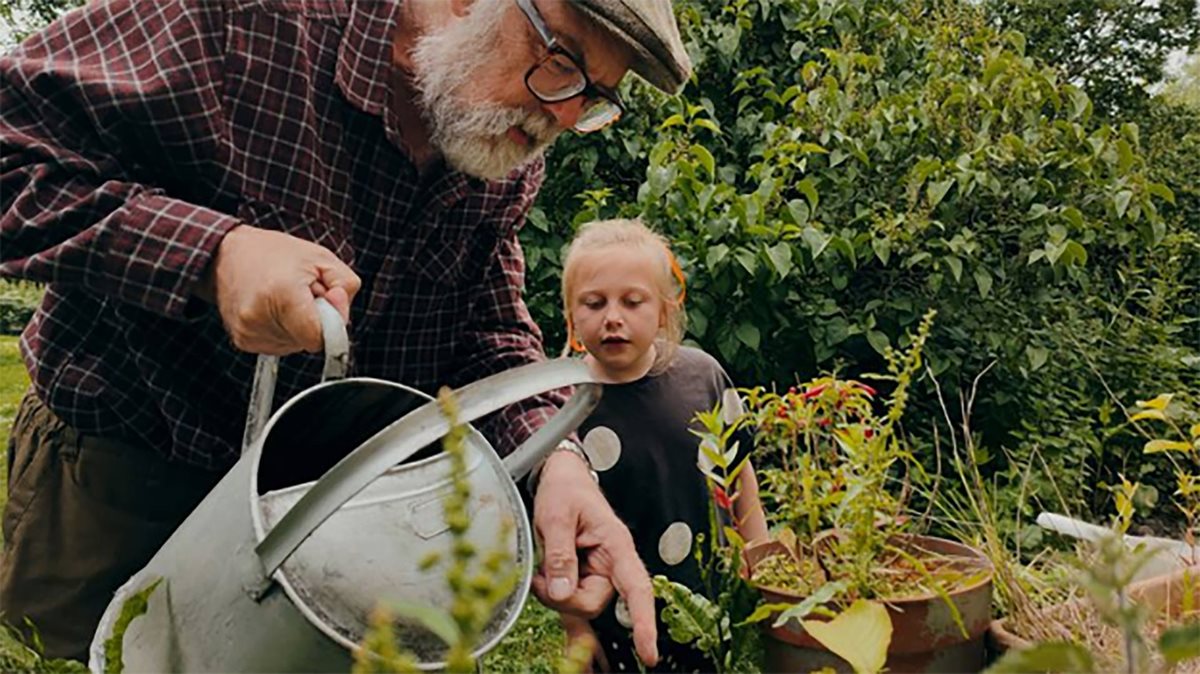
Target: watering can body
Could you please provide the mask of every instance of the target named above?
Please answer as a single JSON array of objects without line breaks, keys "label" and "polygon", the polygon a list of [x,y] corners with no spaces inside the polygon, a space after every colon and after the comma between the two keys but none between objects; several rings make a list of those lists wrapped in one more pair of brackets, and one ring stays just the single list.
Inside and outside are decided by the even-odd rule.
[{"label": "watering can body", "polygon": [[[446,609],[452,600],[440,564],[422,570],[421,563],[431,552],[448,561],[452,539],[443,517],[443,497],[450,491],[451,461],[436,445],[449,426],[436,405],[426,394],[396,383],[364,378],[329,380],[292,398],[269,418],[254,406],[270,398],[270,378],[278,364],[261,358],[248,417],[247,446],[241,458],[148,563],[119,589],[105,612],[91,646],[90,669],[103,672],[112,664],[105,646],[116,634],[125,671],[316,672],[349,670],[373,607],[386,600]],[[532,395],[570,385],[580,385],[571,401],[521,448],[502,462],[481,434],[470,428],[465,444],[467,478],[471,485],[469,540],[480,550],[504,549],[517,568],[518,583],[497,609],[475,648],[477,657],[496,645],[516,620],[528,594],[533,562],[531,527],[512,477],[522,475],[585,417],[599,394],[581,362],[556,361],[517,368],[471,384],[456,392],[463,423]],[[414,654],[421,669],[441,669],[446,645],[418,623],[401,621],[394,627],[401,646]],[[348,346],[335,332],[341,321],[323,307],[327,354],[326,377],[336,378]],[[121,619],[127,602],[150,587],[145,614],[130,621]]]}]

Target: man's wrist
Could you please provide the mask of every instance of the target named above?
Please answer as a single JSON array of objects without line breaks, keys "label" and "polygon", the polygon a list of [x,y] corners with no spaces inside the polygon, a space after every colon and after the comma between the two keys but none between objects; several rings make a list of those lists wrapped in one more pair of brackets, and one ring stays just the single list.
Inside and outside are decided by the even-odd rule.
[{"label": "man's wrist", "polygon": [[527,485],[531,495],[535,495],[545,469],[552,459],[558,459],[561,454],[573,454],[580,460],[593,481],[598,484],[599,480],[598,474],[591,466],[589,459],[580,444],[572,439],[568,438],[563,440],[553,449],[542,460],[530,473]]}]

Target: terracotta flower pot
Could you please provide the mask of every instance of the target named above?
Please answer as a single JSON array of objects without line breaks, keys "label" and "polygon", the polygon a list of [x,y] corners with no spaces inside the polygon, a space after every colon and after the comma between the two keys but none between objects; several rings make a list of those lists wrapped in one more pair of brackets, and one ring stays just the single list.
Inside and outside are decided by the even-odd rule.
[{"label": "terracotta flower pot", "polygon": [[[1183,612],[1187,590],[1191,589],[1192,594],[1191,607],[1200,607],[1200,564],[1171,573],[1137,582],[1129,586],[1128,593],[1130,598],[1149,607],[1153,615],[1160,615],[1164,613],[1170,618],[1177,618]],[[1009,630],[1005,619],[999,619],[991,622],[988,629],[988,645],[998,656],[1012,649],[1022,649],[1033,645],[1029,640]],[[1075,599],[1071,603],[1077,606],[1087,601],[1084,599]],[[1054,620],[1049,615],[1046,620]]]},{"label": "terracotta flower pot", "polygon": [[[959,612],[968,634],[964,636],[949,607],[942,597],[933,594],[889,599],[883,602],[891,619],[893,632],[886,663],[888,672],[965,672],[981,670],[985,664],[984,636],[988,629],[991,615],[992,569],[990,561],[979,551],[955,542],[934,537],[901,535],[898,540],[908,547],[962,559],[968,567],[988,570],[983,578],[969,586],[949,592],[950,599]],[[792,672],[807,672],[826,667],[839,671],[849,671],[849,665],[806,633],[797,620],[790,620],[782,626],[773,628],[771,620],[763,623],[767,635],[767,671]],[[750,568],[770,556],[785,553],[786,548],[778,541],[766,541],[748,546],[745,555]],[[785,589],[756,585],[768,603],[797,603],[805,597]]]}]

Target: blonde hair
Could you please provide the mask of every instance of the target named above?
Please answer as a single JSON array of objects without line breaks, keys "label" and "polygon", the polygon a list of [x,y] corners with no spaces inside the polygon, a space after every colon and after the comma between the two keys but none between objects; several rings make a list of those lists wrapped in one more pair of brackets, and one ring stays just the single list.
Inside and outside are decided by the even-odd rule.
[{"label": "blonde hair", "polygon": [[682,340],[686,325],[686,313],[683,306],[686,290],[682,272],[664,237],[652,231],[638,219],[613,219],[587,223],[581,227],[570,244],[564,257],[562,281],[562,296],[564,315],[567,325],[567,343],[564,349],[564,356],[574,350],[581,350],[575,337],[570,300],[575,280],[575,271],[581,254],[610,248],[639,249],[646,251],[654,261],[655,283],[665,313],[662,337],[656,340],[656,357],[651,372],[656,373],[665,370],[673,358]]}]

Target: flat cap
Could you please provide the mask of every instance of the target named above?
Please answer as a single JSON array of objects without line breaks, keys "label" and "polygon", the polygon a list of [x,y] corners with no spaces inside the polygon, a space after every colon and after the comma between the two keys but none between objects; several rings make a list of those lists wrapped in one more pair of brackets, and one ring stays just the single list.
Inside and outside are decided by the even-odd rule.
[{"label": "flat cap", "polygon": [[691,76],[692,64],[683,45],[670,0],[571,0],[573,5],[634,50],[635,54],[632,70],[652,85],[669,94],[677,93]]}]

